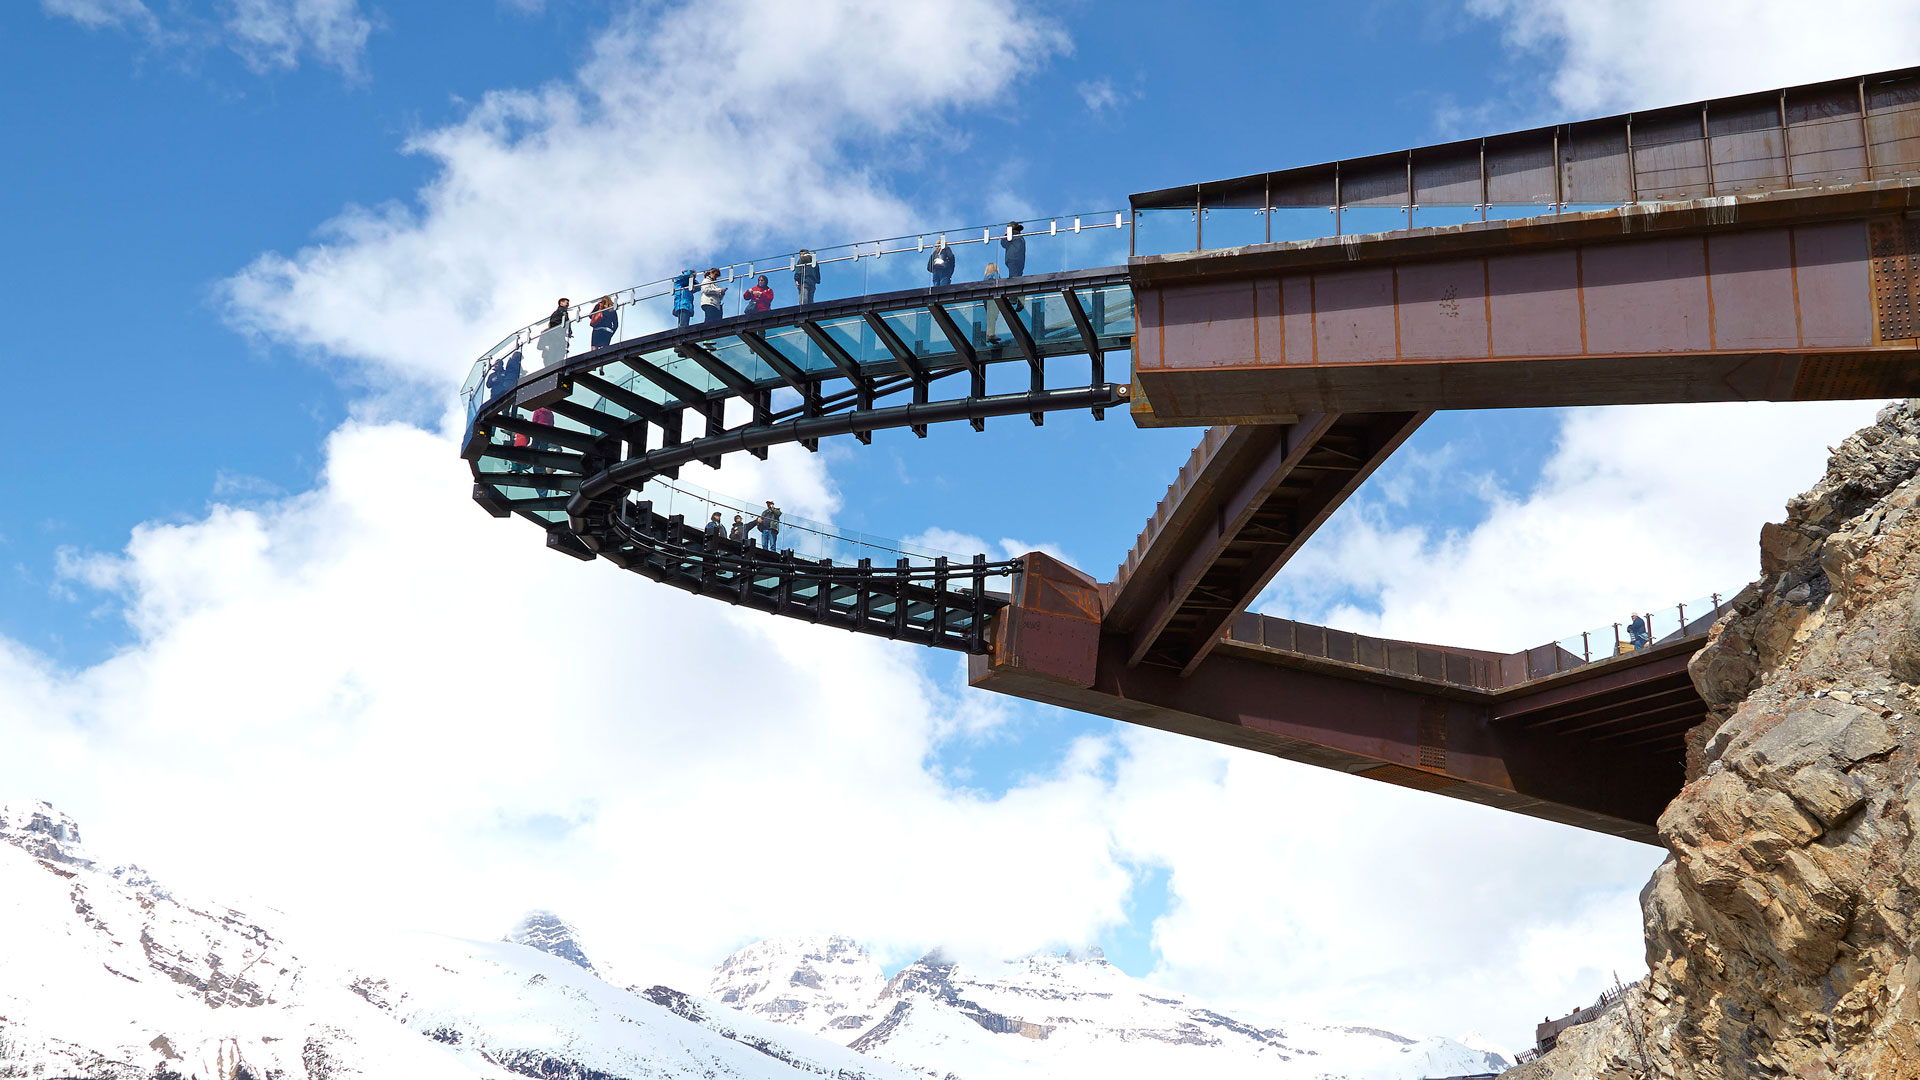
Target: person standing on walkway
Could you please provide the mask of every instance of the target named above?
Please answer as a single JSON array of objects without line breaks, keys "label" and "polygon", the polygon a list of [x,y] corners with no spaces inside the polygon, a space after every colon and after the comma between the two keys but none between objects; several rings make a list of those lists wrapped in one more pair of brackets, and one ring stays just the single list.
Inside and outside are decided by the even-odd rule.
[{"label": "person standing on walkway", "polygon": [[728,531],[728,539],[736,543],[744,544],[747,539],[747,527],[742,514],[735,514],[731,525]]},{"label": "person standing on walkway", "polygon": [[774,294],[768,283],[767,275],[758,275],[754,286],[744,291],[743,296],[747,312],[765,312],[771,309]]},{"label": "person standing on walkway", "polygon": [[1009,279],[1023,276],[1026,259],[1026,240],[1023,227],[1018,221],[1009,222],[1006,236],[1000,241],[1003,249],[1003,260],[1006,266],[1006,275]]},{"label": "person standing on walkway", "polygon": [[957,260],[952,248],[948,246],[945,237],[941,236],[937,241],[936,246],[927,261],[927,269],[932,278],[932,286],[938,287],[950,284],[955,270]]},{"label": "person standing on walkway", "polygon": [[611,343],[619,325],[618,313],[610,296],[603,296],[596,303],[590,319],[592,347],[598,349]]},{"label": "person standing on walkway", "polygon": [[689,269],[684,269],[673,281],[673,311],[679,327],[683,329],[689,325],[694,310],[693,289],[693,272]]},{"label": "person standing on walkway", "polygon": [[778,537],[782,512],[770,498],[765,504],[765,509],[757,518],[755,524],[761,535],[760,546],[770,552],[777,550]]},{"label": "person standing on walkway", "polygon": [[537,346],[541,354],[543,367],[557,364],[565,360],[571,335],[571,320],[569,316],[569,300],[563,297],[558,300],[556,309],[550,316],[547,329],[540,334]]},{"label": "person standing on walkway", "polygon": [[815,255],[808,249],[803,248],[796,254],[793,264],[793,272],[796,285],[796,304],[804,306],[814,302],[815,290],[821,278],[819,267]]},{"label": "person standing on walkway", "polygon": [[700,290],[700,296],[704,323],[718,322],[723,316],[724,300],[728,287],[720,281],[720,271],[716,268],[710,268],[705,274]]},{"label": "person standing on walkway", "polygon": [[722,514],[716,510],[704,526],[704,538],[708,547],[712,548],[718,540],[725,535],[725,527],[722,521]]},{"label": "person standing on walkway", "polygon": [[1641,615],[1636,613],[1629,622],[1628,629],[1629,639],[1635,649],[1645,648],[1650,642],[1650,632],[1646,621]]},{"label": "person standing on walkway", "polygon": [[[998,345],[1001,340],[998,333],[1000,316],[998,306],[991,298],[983,302],[985,342],[989,345]],[[1000,279],[1000,272],[997,264],[989,261],[986,265],[982,280],[991,282]]]}]

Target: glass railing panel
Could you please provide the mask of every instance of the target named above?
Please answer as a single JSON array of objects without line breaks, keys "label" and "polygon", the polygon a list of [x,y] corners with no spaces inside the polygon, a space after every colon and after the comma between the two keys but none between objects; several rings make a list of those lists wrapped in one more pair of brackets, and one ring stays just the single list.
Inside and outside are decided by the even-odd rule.
[{"label": "glass railing panel", "polygon": [[1263,244],[1267,242],[1267,213],[1258,207],[1208,207],[1201,212],[1200,233],[1202,247],[1210,250]]},{"label": "glass railing panel", "polygon": [[1554,211],[1552,206],[1544,204],[1493,204],[1485,208],[1487,220],[1498,220],[1511,221],[1552,216]]},{"label": "glass railing panel", "polygon": [[1293,242],[1318,239],[1334,235],[1335,231],[1334,213],[1331,207],[1277,207],[1270,210],[1270,217],[1272,241],[1276,243]]},{"label": "glass railing panel", "polygon": [[1403,207],[1379,206],[1346,206],[1341,208],[1338,218],[1339,234],[1351,236],[1407,230],[1409,226],[1408,211]]},{"label": "glass railing panel", "polygon": [[1133,211],[1133,236],[1132,253],[1139,256],[1160,255],[1195,250],[1198,240],[1195,218],[1196,211],[1192,209],[1142,209]]}]

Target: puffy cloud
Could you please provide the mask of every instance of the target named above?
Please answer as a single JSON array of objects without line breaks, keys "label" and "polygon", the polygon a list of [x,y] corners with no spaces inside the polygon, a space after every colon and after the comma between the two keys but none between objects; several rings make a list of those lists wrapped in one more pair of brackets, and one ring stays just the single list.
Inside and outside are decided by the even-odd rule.
[{"label": "puffy cloud", "polygon": [[375,24],[359,7],[359,0],[222,0],[216,13],[199,13],[184,5],[169,5],[163,17],[140,0],[40,0],[48,15],[69,18],[91,29],[110,27],[132,30],[157,47],[224,47],[235,53],[255,73],[296,69],[303,57],[310,57],[354,79],[361,77],[365,46]]},{"label": "puffy cloud", "polygon": [[1651,107],[1904,66],[1915,62],[1912,42],[1920,35],[1920,8],[1900,0],[1835,0],[1814,11],[1795,0],[1704,0],[1683,4],[1633,0],[1593,3],[1580,0],[1467,0],[1468,11],[1501,22],[1504,37],[1517,48],[1551,54],[1557,69],[1549,81],[1553,95],[1564,108],[1586,114]]},{"label": "puffy cloud", "polygon": [[304,52],[352,77],[359,76],[362,53],[374,25],[360,10],[358,0],[228,0],[228,13],[223,23],[230,47],[256,72],[294,69]]},{"label": "puffy cloud", "polygon": [[[528,905],[556,907],[588,926],[636,979],[712,962],[747,935],[849,928],[895,951],[943,940],[983,952],[1014,953],[1056,940],[1087,940],[1120,918],[1129,875],[1112,857],[1103,815],[1102,745],[1082,747],[997,799],[945,786],[927,766],[938,739],[968,727],[967,712],[928,680],[914,651],[734,609],[543,551],[531,525],[495,522],[472,506],[451,444],[408,425],[348,425],[330,438],[319,488],[247,509],[219,506],[194,523],[141,526],[124,552],[79,560],[74,582],[118,595],[137,638],[114,658],[82,671],[59,671],[17,644],[0,642],[0,790],[49,796],[78,816],[101,851],[151,861],[215,895],[258,897],[307,914],[384,920],[485,936]],[[811,470],[806,461],[776,455],[761,471]]]},{"label": "puffy cloud", "polygon": [[1637,611],[1672,611],[1672,605],[1718,592],[1728,596],[1756,576],[1758,523],[1781,517],[1786,499],[1810,486],[1822,470],[1826,448],[1870,421],[1880,401],[1795,404],[1741,403],[1580,409],[1566,412],[1556,446],[1533,489],[1517,494],[1454,472],[1463,499],[1479,499],[1485,518],[1468,530],[1439,532],[1393,505],[1399,485],[1410,475],[1434,484],[1455,461],[1445,448],[1384,467],[1380,497],[1366,490],[1315,536],[1272,584],[1258,608],[1385,636],[1513,651],[1600,627]]},{"label": "puffy cloud", "polygon": [[911,156],[917,139],[938,137],[948,111],[994,100],[1016,79],[1066,43],[1057,28],[1006,0],[928,6],[857,0],[829,4],[770,5],[716,0],[667,8],[645,6],[613,19],[574,78],[535,89],[490,92],[459,123],[413,136],[404,149],[434,159],[440,172],[412,203],[349,210],[324,227],[316,244],[290,255],[265,254],[225,287],[227,318],[242,329],[359,362],[376,386],[422,385],[439,394],[465,374],[464,362],[552,306],[553,298],[650,280],[723,244],[736,256],[898,232],[925,222],[885,188],[886,166]]}]

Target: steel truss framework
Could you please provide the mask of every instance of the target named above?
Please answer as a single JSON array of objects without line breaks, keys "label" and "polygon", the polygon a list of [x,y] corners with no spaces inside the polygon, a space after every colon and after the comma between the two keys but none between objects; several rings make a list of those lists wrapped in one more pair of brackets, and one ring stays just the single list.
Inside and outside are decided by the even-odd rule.
[{"label": "steel truss framework", "polygon": [[[1008,602],[988,584],[1019,570],[1019,560],[913,563],[838,562],[714,538],[645,496],[645,485],[697,460],[717,468],[727,454],[744,451],[764,458],[770,446],[796,442],[813,451],[821,438],[850,434],[866,444],[875,430],[909,428],[923,438],[931,424],[967,421],[978,432],[989,418],[1024,415],[1039,425],[1050,412],[1125,408],[1129,388],[1106,381],[1105,353],[1130,347],[1133,322],[1124,266],[880,294],[742,316],[611,345],[481,392],[462,448],[474,474],[473,498],[495,516],[526,516],[547,530],[548,546],[582,559],[604,558],[653,580],[765,611],[859,632],[974,653],[987,650],[987,618]],[[987,377],[996,364],[1025,368],[1024,390],[989,394]],[[1080,354],[1089,358],[1088,378],[1065,381],[1046,361]],[[534,410],[551,409],[555,425],[535,423]],[[700,435],[687,439],[687,420],[703,420]],[[729,427],[728,412],[746,419]]]}]

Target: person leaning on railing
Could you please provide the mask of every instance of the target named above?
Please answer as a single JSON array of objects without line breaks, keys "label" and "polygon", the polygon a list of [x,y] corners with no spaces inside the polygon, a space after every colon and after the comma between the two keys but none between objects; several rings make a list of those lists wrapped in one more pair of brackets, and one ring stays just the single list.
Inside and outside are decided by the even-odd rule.
[{"label": "person leaning on railing", "polygon": [[802,248],[795,256],[793,262],[793,273],[796,284],[796,304],[803,306],[813,303],[816,288],[821,278],[820,270],[814,254],[808,249]]},{"label": "person leaning on railing", "polygon": [[955,270],[957,260],[953,250],[947,243],[943,235],[937,241],[934,249],[927,261],[927,269],[932,278],[932,286],[937,287],[950,284]]},{"label": "person leaning on railing", "polygon": [[592,347],[597,349],[610,344],[619,326],[618,312],[610,296],[604,296],[596,302],[590,319]]},{"label": "person leaning on railing", "polygon": [[1024,235],[1024,228],[1017,220],[1009,223],[1007,236],[1000,241],[1003,251],[1003,259],[1006,265],[1006,275],[1009,279],[1023,276],[1026,257],[1026,239]]},{"label": "person leaning on railing", "polygon": [[719,268],[710,268],[704,275],[700,290],[700,296],[704,323],[718,322],[722,317],[724,306],[724,298],[728,290],[727,285],[721,283]]},{"label": "person leaning on railing", "polygon": [[689,268],[681,271],[673,280],[673,312],[677,318],[678,326],[683,329],[690,324],[694,306],[693,295],[693,271]]},{"label": "person leaning on railing", "polygon": [[758,275],[754,286],[744,291],[742,295],[746,312],[765,312],[771,310],[774,294],[768,283],[767,275]]},{"label": "person leaning on railing", "polygon": [[541,353],[543,367],[556,364],[565,360],[571,335],[571,323],[568,298],[562,297],[557,302],[557,307],[550,316],[547,329],[540,334],[537,345]]},{"label": "person leaning on railing", "polygon": [[782,512],[770,498],[765,504],[765,510],[756,518],[755,527],[760,531],[760,546],[770,552],[776,551]]}]

